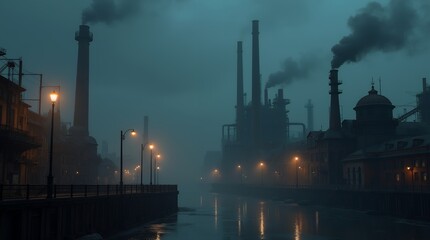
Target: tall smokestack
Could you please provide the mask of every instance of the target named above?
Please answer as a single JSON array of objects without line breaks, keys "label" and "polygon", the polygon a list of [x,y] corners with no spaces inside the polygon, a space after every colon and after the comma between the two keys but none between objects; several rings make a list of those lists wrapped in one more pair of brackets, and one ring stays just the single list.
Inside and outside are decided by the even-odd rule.
[{"label": "tall smokestack", "polygon": [[424,94],[427,90],[427,87],[426,78],[422,78],[422,82],[423,92]]},{"label": "tall smokestack", "polygon": [[243,131],[244,115],[244,100],[243,79],[243,59],[242,42],[238,40],[237,45],[237,97],[236,116],[237,138],[238,142],[242,140]]},{"label": "tall smokestack", "polygon": [[93,35],[89,30],[89,26],[85,25],[80,25],[79,31],[75,33],[75,40],[78,41],[78,49],[77,72],[76,81],[75,100],[74,123],[74,130],[76,134],[88,136],[89,134],[88,126],[89,110],[89,44],[93,39]]},{"label": "tall smokestack", "polygon": [[261,79],[260,74],[259,51],[259,20],[253,20],[252,25],[252,104],[254,116],[253,117],[253,137],[255,146],[258,148],[260,144],[260,119],[261,97]]},{"label": "tall smokestack", "polygon": [[339,99],[339,95],[341,92],[338,87],[341,83],[338,80],[338,71],[337,69],[334,69],[330,70],[330,78],[329,76],[330,82],[329,81],[330,89],[331,100],[330,105],[330,121],[329,130],[335,131],[339,131],[341,127],[340,118],[340,110]]},{"label": "tall smokestack", "polygon": [[314,107],[311,101],[311,99],[309,99],[307,105],[306,103],[305,107],[307,110],[307,124],[308,132],[313,131],[314,119],[313,107]]},{"label": "tall smokestack", "polygon": [[252,105],[258,108],[261,104],[261,86],[260,73],[259,52],[259,21],[257,20],[253,20],[252,37],[252,91]]}]

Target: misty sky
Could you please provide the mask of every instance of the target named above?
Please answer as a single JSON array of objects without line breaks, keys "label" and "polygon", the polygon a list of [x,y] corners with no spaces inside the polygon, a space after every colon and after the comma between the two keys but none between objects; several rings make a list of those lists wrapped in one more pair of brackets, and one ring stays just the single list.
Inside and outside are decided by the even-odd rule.
[{"label": "misty sky", "polygon": [[[251,100],[251,20],[260,19],[260,53],[261,71],[264,87],[270,75],[281,70],[288,59],[300,62],[311,62],[311,68],[301,79],[293,79],[287,84],[268,89],[272,99],[278,87],[283,87],[285,96],[292,101],[288,106],[290,121],[307,123],[304,105],[311,98],[315,107],[315,129],[326,129],[328,125],[329,95],[328,76],[333,56],[331,50],[342,38],[351,34],[347,19],[358,14],[370,2],[363,0],[346,1],[340,0],[167,0],[133,0],[130,8],[124,7],[125,14],[115,13],[119,21],[100,22],[96,23],[87,20],[94,35],[90,48],[90,134],[96,138],[100,145],[103,139],[109,142],[109,151],[119,153],[120,129],[134,128],[142,134],[144,114],[150,118],[150,138],[160,146],[163,157],[161,182],[193,181],[198,179],[200,167],[206,150],[220,150],[221,126],[225,123],[233,123],[235,119],[234,113],[236,85],[236,41],[243,40],[245,90],[248,94],[247,100]],[[82,12],[90,6],[93,1],[48,1],[19,0],[0,2],[0,47],[7,49],[7,56],[11,58],[23,57],[25,72],[43,73],[45,85],[61,85],[61,113],[63,122],[73,122],[74,91],[76,74],[77,46],[74,35],[82,21]],[[356,62],[343,64],[339,70],[339,78],[343,81],[341,101],[343,119],[355,119],[353,108],[358,100],[370,89],[372,79],[382,79],[382,93],[396,105],[395,117],[415,105],[415,96],[421,89],[421,77],[430,77],[428,30],[430,26],[428,19],[420,18],[410,22],[415,29],[406,33],[406,42],[397,49],[389,48],[382,51],[371,49]],[[123,145],[128,164],[138,163],[141,139],[128,137]],[[23,85],[29,90],[25,97],[36,98],[37,78],[27,77]],[[48,112],[48,88],[44,91],[42,112]],[[428,10],[424,0],[414,0],[415,7],[419,6],[420,11]],[[386,7],[389,0],[375,1]]]}]

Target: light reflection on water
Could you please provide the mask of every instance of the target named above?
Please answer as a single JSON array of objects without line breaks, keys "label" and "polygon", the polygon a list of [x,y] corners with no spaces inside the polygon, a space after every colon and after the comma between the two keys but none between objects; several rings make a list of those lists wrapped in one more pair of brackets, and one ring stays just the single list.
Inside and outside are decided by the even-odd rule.
[{"label": "light reflection on water", "polygon": [[228,240],[241,239],[245,240],[252,239],[261,240],[265,239],[276,240],[286,239],[291,240],[380,240],[384,239],[397,240],[420,240],[429,239],[430,233],[430,223],[417,222],[386,217],[365,215],[365,213],[356,211],[312,206],[303,207],[293,203],[266,200],[262,201],[250,198],[204,193],[206,194],[195,196],[195,204],[181,208],[177,214],[150,224],[145,225],[122,234],[112,239],[142,240],[167,240],[176,239],[180,240],[197,239],[217,239]]}]

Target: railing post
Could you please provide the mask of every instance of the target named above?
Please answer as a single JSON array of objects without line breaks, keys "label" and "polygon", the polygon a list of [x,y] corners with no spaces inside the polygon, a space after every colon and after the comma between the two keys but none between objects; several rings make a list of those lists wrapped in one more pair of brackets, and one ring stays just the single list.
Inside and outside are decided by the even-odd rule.
[{"label": "railing post", "polygon": [[54,190],[54,198],[56,198],[56,194],[57,190],[56,185],[53,186]]},{"label": "railing post", "polygon": [[97,183],[96,190],[96,196],[99,196],[99,186]]},{"label": "railing post", "polygon": [[0,200],[3,200],[3,184],[0,184]]},{"label": "railing post", "polygon": [[73,184],[71,184],[70,193],[70,197],[73,198]]},{"label": "railing post", "polygon": [[118,185],[116,185],[116,195],[118,195]]},{"label": "railing post", "polygon": [[28,201],[29,197],[29,184],[27,184],[26,189],[26,198]]},{"label": "railing post", "polygon": [[87,185],[85,185],[84,190],[84,196],[87,197]]},{"label": "railing post", "polygon": [[107,188],[107,196],[109,196],[109,192],[110,186],[108,183]]}]

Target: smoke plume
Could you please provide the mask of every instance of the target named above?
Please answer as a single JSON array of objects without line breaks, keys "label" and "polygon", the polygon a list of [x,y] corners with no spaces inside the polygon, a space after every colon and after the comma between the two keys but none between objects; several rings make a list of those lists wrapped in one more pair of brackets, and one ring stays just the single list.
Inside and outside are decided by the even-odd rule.
[{"label": "smoke plume", "polygon": [[383,6],[379,3],[375,2],[371,2],[356,15],[349,18],[348,25],[352,31],[351,34],[342,38],[339,43],[332,47],[332,51],[334,55],[331,63],[333,68],[338,68],[346,62],[356,62],[370,52],[375,51],[391,52],[399,50],[405,47],[409,42],[418,18],[418,14],[412,5],[414,1],[396,0],[391,0],[387,6]]},{"label": "smoke plume", "polygon": [[121,21],[127,18],[137,14],[139,12],[141,0],[123,0],[119,1],[111,0],[93,0],[91,6],[90,6],[82,12],[82,24],[95,24],[100,22],[105,24],[110,25],[118,21]]},{"label": "smoke plume", "polygon": [[266,84],[266,88],[273,87],[282,84],[288,84],[295,80],[306,79],[310,73],[317,65],[318,60],[312,56],[306,56],[297,61],[296,61],[291,58],[285,60],[282,66],[282,70],[275,73],[270,74],[268,80]]}]

